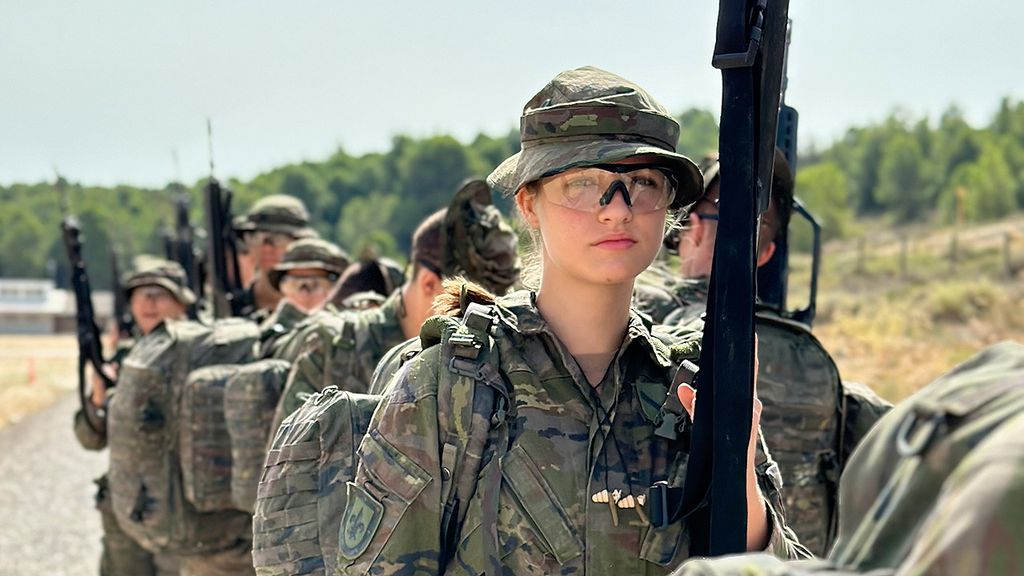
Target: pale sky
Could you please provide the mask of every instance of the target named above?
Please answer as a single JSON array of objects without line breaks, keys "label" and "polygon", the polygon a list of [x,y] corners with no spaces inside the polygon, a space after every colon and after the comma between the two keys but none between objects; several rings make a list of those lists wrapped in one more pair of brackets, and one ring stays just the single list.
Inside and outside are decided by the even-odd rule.
[{"label": "pale sky", "polygon": [[[90,184],[162,185],[178,175],[188,183],[207,174],[206,117],[212,117],[217,176],[247,178],[285,163],[326,158],[341,144],[351,153],[386,150],[395,133],[423,136],[450,132],[464,141],[481,131],[500,135],[516,125],[524,102],[561,69],[596,64],[639,83],[675,113],[694,105],[718,110],[721,75],[710,66],[718,2],[707,0],[628,2],[605,0],[452,1],[240,0],[2,0],[0,10],[0,184],[51,180],[55,165],[68,178]],[[933,117],[954,102],[975,122],[987,121],[1004,95],[1024,99],[1024,63],[1018,38],[1024,3],[990,0],[857,0],[790,0],[794,26],[788,102],[801,112],[801,143],[827,144],[851,126],[880,120],[896,107]]]}]

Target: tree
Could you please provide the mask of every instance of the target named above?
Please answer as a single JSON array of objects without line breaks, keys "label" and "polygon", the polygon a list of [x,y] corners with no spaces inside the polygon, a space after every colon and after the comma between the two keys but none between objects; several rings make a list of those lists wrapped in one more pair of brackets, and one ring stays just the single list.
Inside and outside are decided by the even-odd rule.
[{"label": "tree", "polygon": [[691,108],[678,117],[681,127],[677,150],[681,154],[685,155],[697,162],[707,153],[718,149],[719,129],[717,118],[708,110]]},{"label": "tree", "polygon": [[923,218],[927,210],[929,193],[925,173],[924,158],[918,142],[913,136],[904,132],[895,134],[887,145],[879,167],[878,176],[878,184],[875,195],[884,208],[899,222],[907,222]]},{"label": "tree", "polygon": [[[833,162],[824,162],[798,171],[795,192],[808,209],[822,223],[822,236],[824,241],[846,237],[855,213],[850,203],[849,182],[841,169]],[[792,245],[799,250],[809,251],[812,244],[812,238],[809,230],[802,227],[793,227],[791,237]]]},{"label": "tree", "polygon": [[367,248],[372,248],[380,255],[393,257],[398,256],[399,250],[393,235],[389,231],[394,212],[399,203],[399,199],[396,195],[376,194],[365,197],[354,198],[345,205],[337,226],[336,235],[342,247],[354,256],[362,252]]},{"label": "tree", "polygon": [[1016,184],[1002,150],[994,144],[986,145],[977,162],[961,165],[954,173],[944,193],[941,203],[943,213],[947,222],[956,222],[960,213],[966,222],[984,221],[1003,217],[1017,208]]}]

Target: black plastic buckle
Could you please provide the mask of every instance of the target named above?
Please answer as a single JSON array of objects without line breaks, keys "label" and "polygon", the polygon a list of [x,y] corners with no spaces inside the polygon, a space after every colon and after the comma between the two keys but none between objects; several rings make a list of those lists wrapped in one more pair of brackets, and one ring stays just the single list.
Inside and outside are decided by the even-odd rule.
[{"label": "black plastic buckle", "polygon": [[476,380],[482,380],[482,367],[475,362],[464,358],[453,356],[450,361],[448,368],[450,372]]},{"label": "black plastic buckle", "polygon": [[660,481],[651,486],[648,493],[649,517],[652,526],[656,528],[664,528],[669,525],[668,496],[669,484],[664,481]]},{"label": "black plastic buckle", "polygon": [[754,8],[753,22],[746,52],[715,54],[712,61],[714,67],[721,70],[739,68],[745,68],[753,66],[762,41],[764,21],[764,13],[767,7],[767,0],[759,0]]}]

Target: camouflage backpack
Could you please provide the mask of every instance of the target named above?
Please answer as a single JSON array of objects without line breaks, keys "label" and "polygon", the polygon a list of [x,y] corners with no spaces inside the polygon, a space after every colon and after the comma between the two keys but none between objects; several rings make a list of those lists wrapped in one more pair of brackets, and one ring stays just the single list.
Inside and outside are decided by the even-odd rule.
[{"label": "camouflage backpack", "polygon": [[[197,370],[205,367],[251,361],[257,334],[256,325],[250,322],[235,319],[219,321],[212,327],[193,322],[169,322],[139,341],[121,365],[117,389],[109,408],[108,433],[110,448],[110,489],[115,516],[123,530],[150,551],[190,554],[215,551],[231,545],[248,527],[248,514],[223,509],[230,499],[216,489],[223,486],[221,459],[225,453],[222,400],[217,400],[225,370]],[[221,430],[221,436],[205,437],[200,430]]]},{"label": "camouflage backpack", "polygon": [[756,330],[758,335],[760,367],[758,377],[758,395],[764,406],[761,419],[762,432],[773,457],[779,465],[783,480],[783,495],[789,524],[797,534],[801,542],[817,555],[823,555],[835,536],[836,494],[841,469],[840,450],[844,428],[840,408],[843,395],[837,366],[822,345],[804,325],[764,312],[759,312],[756,317]]},{"label": "camouflage backpack", "polygon": [[[260,483],[255,507],[253,559],[259,576],[281,575],[332,574],[352,544],[341,531],[343,515],[358,513],[358,501],[348,500],[358,461],[388,456],[365,448],[379,445],[362,442],[373,413],[383,396],[342,392],[332,385],[312,397],[280,425],[271,447]],[[442,357],[450,359],[439,388],[450,393],[438,398],[440,429],[446,431],[443,466],[451,471],[452,487],[446,499],[445,526],[459,526],[465,513],[459,503],[470,501],[480,467],[480,461],[494,424],[508,423],[510,393],[494,366],[500,363],[490,332],[493,324],[492,308],[470,303],[462,321],[441,316],[429,319],[421,331],[423,349],[440,342]],[[447,552],[453,552],[451,543],[447,543]]]}]

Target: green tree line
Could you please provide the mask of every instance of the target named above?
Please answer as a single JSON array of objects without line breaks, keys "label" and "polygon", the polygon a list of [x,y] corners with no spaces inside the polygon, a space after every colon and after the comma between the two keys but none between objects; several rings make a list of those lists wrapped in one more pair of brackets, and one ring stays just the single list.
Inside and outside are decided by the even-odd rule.
[{"label": "green tree line", "polygon": [[[797,179],[797,193],[825,225],[826,239],[854,234],[856,217],[885,215],[897,223],[920,221],[977,221],[999,217],[1024,206],[1024,103],[1004,98],[994,118],[984,127],[972,127],[954,106],[935,121],[894,113],[880,123],[848,130],[845,136],[825,149],[802,152]],[[234,213],[241,213],[259,197],[279,192],[303,199],[319,232],[354,253],[369,245],[385,255],[402,258],[415,225],[428,214],[444,206],[461,181],[470,176],[483,176],[518,148],[517,130],[500,136],[480,135],[466,143],[444,135],[425,138],[395,136],[388,151],[353,155],[340,148],[325,160],[282,166],[245,181],[233,180],[227,183],[235,192]],[[172,183],[160,189],[127,186],[99,187],[64,182],[72,212],[79,218],[86,241],[85,255],[95,287],[108,288],[111,284],[109,249],[114,246],[122,255],[163,252],[162,232],[174,224],[172,199],[181,185]],[[59,233],[60,214],[56,182],[0,186],[0,277],[44,277],[65,260]],[[696,160],[718,144],[717,115],[707,110],[691,109],[678,116],[683,126],[678,149]],[[188,187],[192,201],[191,216],[194,223],[202,223],[201,181]],[[512,207],[506,198],[497,201],[506,212]]]}]

